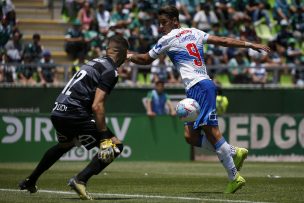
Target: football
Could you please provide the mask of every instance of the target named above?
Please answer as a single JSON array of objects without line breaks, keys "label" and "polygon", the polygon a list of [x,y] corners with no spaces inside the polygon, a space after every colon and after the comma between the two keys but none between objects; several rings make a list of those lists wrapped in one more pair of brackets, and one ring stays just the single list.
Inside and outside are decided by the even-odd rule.
[{"label": "football", "polygon": [[190,98],[186,98],[180,101],[179,101],[176,107],[176,113],[180,120],[188,122],[192,122],[195,121],[200,112],[200,106],[197,102],[196,100]]}]

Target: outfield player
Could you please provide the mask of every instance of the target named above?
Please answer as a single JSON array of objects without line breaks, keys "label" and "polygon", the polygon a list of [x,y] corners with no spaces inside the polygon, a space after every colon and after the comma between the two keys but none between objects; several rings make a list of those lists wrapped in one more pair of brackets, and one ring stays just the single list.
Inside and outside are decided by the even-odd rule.
[{"label": "outfield player", "polygon": [[108,39],[108,46],[105,57],[96,58],[84,64],[68,83],[56,99],[53,110],[51,114],[51,119],[56,131],[59,143],[52,147],[46,152],[33,172],[24,180],[20,182],[19,186],[21,190],[27,190],[34,194],[37,190],[36,183],[41,174],[47,170],[65,153],[72,149],[75,145],[79,146],[82,145],[88,150],[98,146],[100,149],[89,164],[79,173],[68,181],[68,185],[77,192],[81,199],[86,199],[90,200],[93,198],[86,192],[86,184],[91,177],[98,174],[114,160],[123,150],[123,145],[106,125],[105,118],[105,105],[106,99],[118,81],[118,76],[117,69],[125,60],[127,54],[128,42],[121,36],[116,35]]},{"label": "outfield player", "polygon": [[[160,9],[158,13],[158,18],[160,25],[160,30],[165,34],[149,52],[144,54],[128,54],[127,59],[134,63],[146,65],[151,63],[162,54],[167,54],[170,58],[175,66],[179,71],[186,89],[187,97],[195,99],[201,105],[201,112],[195,122],[191,123],[186,123],[184,128],[186,141],[193,146],[207,147],[211,150],[215,151],[227,172],[229,181],[228,185],[225,190],[225,193],[233,193],[245,185],[245,179],[241,177],[238,171],[241,167],[245,158],[247,157],[248,150],[243,148],[238,148],[228,144],[225,140],[218,128],[218,122],[216,112],[216,88],[214,84],[207,74],[203,56],[204,56],[203,49],[204,44],[212,44],[230,47],[238,47],[251,48],[258,51],[263,50],[269,53],[270,49],[267,46],[238,40],[230,38],[221,37],[210,35],[204,32],[194,28],[181,28],[179,21],[179,11],[173,6],[167,6]],[[201,128],[204,132],[205,136],[202,135]]]}]

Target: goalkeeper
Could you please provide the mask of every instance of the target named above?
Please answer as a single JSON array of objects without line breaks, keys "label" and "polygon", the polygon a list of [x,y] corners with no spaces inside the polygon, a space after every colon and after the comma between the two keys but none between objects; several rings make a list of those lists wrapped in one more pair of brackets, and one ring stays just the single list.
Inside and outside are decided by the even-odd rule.
[{"label": "goalkeeper", "polygon": [[84,200],[91,200],[92,198],[86,190],[86,184],[91,177],[98,174],[114,160],[123,151],[123,145],[113,133],[107,128],[105,120],[105,103],[106,99],[116,84],[118,80],[117,68],[124,62],[127,54],[128,42],[121,36],[115,35],[108,39],[108,46],[105,57],[100,57],[92,60],[83,65],[80,69],[67,84],[56,100],[54,106],[51,116],[52,122],[56,130],[58,141],[59,143],[48,149],[33,172],[27,178],[20,182],[19,187],[22,190],[27,190],[31,193],[35,193],[37,189],[36,183],[39,177],[55,163],[62,155],[70,150],[75,146],[83,145],[88,151],[94,147],[100,147],[99,152],[95,155],[90,163],[79,173],[68,181],[68,185]]}]

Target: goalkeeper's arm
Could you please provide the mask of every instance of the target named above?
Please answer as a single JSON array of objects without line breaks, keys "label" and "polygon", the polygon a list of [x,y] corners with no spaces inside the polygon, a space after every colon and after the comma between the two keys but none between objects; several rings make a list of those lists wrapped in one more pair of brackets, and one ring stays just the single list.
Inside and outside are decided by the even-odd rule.
[{"label": "goalkeeper's arm", "polygon": [[96,91],[94,100],[92,106],[92,110],[94,114],[95,118],[96,124],[97,127],[100,132],[103,132],[107,130],[105,119],[105,102],[107,93],[104,91],[98,88],[96,88]]}]

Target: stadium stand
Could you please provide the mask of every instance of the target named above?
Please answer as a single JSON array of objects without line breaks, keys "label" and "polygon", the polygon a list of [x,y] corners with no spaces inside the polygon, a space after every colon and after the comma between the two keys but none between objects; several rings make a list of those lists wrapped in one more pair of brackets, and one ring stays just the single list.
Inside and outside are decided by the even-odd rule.
[{"label": "stadium stand", "polygon": [[[276,11],[280,2],[278,0],[260,1],[265,4],[263,12],[267,12],[271,23],[266,24],[265,14],[255,22],[251,19],[252,14],[250,9],[259,4],[254,1],[238,1],[232,0],[227,3],[228,10],[220,14],[220,6],[224,1],[194,1],[184,6],[184,1],[176,0],[175,4],[181,12],[180,20],[184,26],[189,27],[198,24],[193,22],[195,14],[199,12],[204,16],[211,12],[216,15],[219,20],[216,24],[211,24],[209,32],[217,35],[239,37],[245,40],[260,40],[264,43],[272,43],[274,48],[272,55],[263,59],[262,64],[268,73],[268,79],[267,83],[280,85],[291,84],[303,84],[296,81],[303,80],[302,76],[304,61],[303,22],[304,4],[293,0],[287,1],[288,8],[285,12],[289,13],[290,17],[287,22],[279,21]],[[52,58],[57,65],[58,80],[65,84],[71,75],[70,69],[78,58],[69,58],[64,48],[67,31],[79,16],[79,12],[82,8],[82,20],[86,21],[83,7],[85,0],[70,1],[60,0],[30,0],[26,1],[20,0],[6,0],[14,6],[2,9],[9,13],[2,15],[9,25],[7,29],[11,37],[14,30],[18,30],[22,33],[23,45],[30,43],[34,33],[40,34],[42,47],[51,52]],[[104,15],[98,15],[91,24],[87,24],[82,32],[86,43],[85,58],[90,59],[103,53],[105,39],[115,33],[121,33],[130,41],[131,51],[145,52],[151,48],[160,36],[157,29],[157,23],[156,12],[158,7],[167,4],[174,4],[174,1],[136,0],[125,1],[121,0],[112,1],[94,0],[89,0],[91,13],[96,17],[98,12],[104,12],[108,17],[104,19],[100,18]],[[208,68],[215,70],[215,78],[225,86],[236,85],[231,83],[227,63],[234,55],[235,50],[229,49],[208,48],[212,54],[208,54]],[[144,77],[152,73],[142,72],[140,67],[132,68],[133,64],[129,64],[133,72],[131,81],[135,84],[151,84],[150,77]],[[302,55],[295,57],[295,61],[289,61],[293,54],[290,50],[300,50]],[[1,68],[2,82],[8,82],[3,75],[9,68]],[[250,65],[252,63],[248,51],[242,50]],[[4,58],[6,53],[3,48],[5,44],[1,45],[0,42],[1,53]],[[286,72],[284,67],[290,64],[294,67]],[[295,48],[290,48],[291,37],[295,43]],[[224,57],[220,61],[218,57],[219,50]],[[10,63],[9,57],[5,60],[1,59],[2,63]],[[18,84],[18,72],[14,81]],[[11,8],[15,8],[16,19]],[[208,12],[204,12],[201,8],[208,8]],[[9,70],[13,73],[17,68]],[[39,81],[40,77],[34,77]],[[245,23],[249,21],[251,25]]]}]

